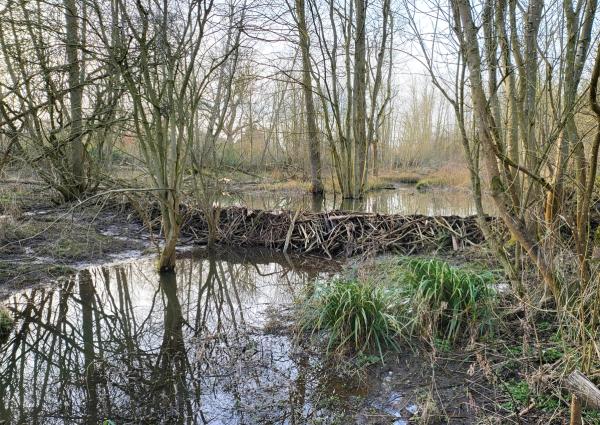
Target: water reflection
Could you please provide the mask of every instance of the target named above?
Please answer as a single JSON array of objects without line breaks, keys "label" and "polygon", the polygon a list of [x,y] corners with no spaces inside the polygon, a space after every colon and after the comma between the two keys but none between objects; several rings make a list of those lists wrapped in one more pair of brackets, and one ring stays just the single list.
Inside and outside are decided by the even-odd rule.
[{"label": "water reflection", "polygon": [[303,423],[317,415],[328,416],[315,404],[314,395],[319,386],[325,385],[317,360],[309,357],[273,324],[272,308],[285,308],[306,282],[322,273],[289,258],[269,259],[219,258],[204,255],[180,260],[177,274],[157,275],[150,260],[82,271],[77,277],[48,288],[33,289],[14,296],[6,303],[17,319],[14,332],[0,348],[0,423],[52,424],[57,423],[101,423],[108,418],[116,423]]},{"label": "water reflection", "polygon": [[367,193],[362,200],[352,200],[336,198],[329,194],[324,198],[315,198],[309,194],[298,193],[294,194],[283,194],[264,192],[251,192],[223,197],[222,202],[227,205],[246,206],[250,208],[271,210],[288,209],[294,210],[299,209],[311,210],[316,212],[321,211],[338,209],[352,211],[378,212],[384,214],[454,215],[466,216],[475,214],[476,210],[470,193],[466,191],[450,190],[432,190],[421,192],[416,190],[411,186],[404,186],[394,190],[382,190]]}]

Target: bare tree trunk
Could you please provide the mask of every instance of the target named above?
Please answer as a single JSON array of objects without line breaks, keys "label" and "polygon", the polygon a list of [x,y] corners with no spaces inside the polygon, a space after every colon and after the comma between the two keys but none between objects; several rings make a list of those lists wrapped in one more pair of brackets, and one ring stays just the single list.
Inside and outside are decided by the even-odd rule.
[{"label": "bare tree trunk", "polygon": [[373,140],[372,144],[373,164],[373,174],[376,178],[379,174],[379,146],[378,148],[379,142],[379,137],[377,137]]},{"label": "bare tree trunk", "polygon": [[366,125],[366,79],[367,75],[366,52],[366,14],[367,4],[366,0],[355,0],[356,18],[355,48],[354,55],[355,62],[354,67],[353,102],[353,130],[355,151],[354,166],[354,182],[351,194],[353,198],[360,198],[364,189],[366,177],[367,138]]},{"label": "bare tree trunk", "polygon": [[68,63],[68,79],[71,121],[69,136],[71,151],[71,160],[72,178],[71,191],[73,197],[77,197],[84,189],[84,147],[82,141],[82,105],[83,89],[80,78],[81,74],[78,50],[80,47],[80,43],[78,19],[78,12],[75,0],[64,0],[66,28],[66,51]]},{"label": "bare tree trunk", "polygon": [[[385,53],[387,46],[388,33],[389,33],[388,23],[390,12],[390,0],[384,0],[383,9],[383,31],[380,49],[377,55],[376,71],[371,98],[371,110],[368,125],[367,142],[369,146],[372,146],[373,162],[373,175],[378,176],[377,158],[378,152],[377,141],[379,130],[381,123],[381,115],[389,98],[386,96],[383,102],[381,109],[377,109],[377,104],[378,94],[381,88],[382,82],[382,71]],[[392,67],[390,55],[390,65],[389,70],[391,71]]]},{"label": "bare tree trunk", "polygon": [[494,132],[496,127],[483,86],[481,60],[477,39],[477,29],[473,21],[469,0],[453,0],[452,5],[456,24],[455,29],[461,42],[461,47],[467,63],[471,85],[471,92],[476,120],[485,156],[486,165],[490,178],[490,184],[492,195],[501,217],[513,236],[523,247],[539,271],[545,283],[557,302],[560,300],[560,291],[554,270],[550,261],[544,254],[531,231],[519,217],[510,208],[510,201],[507,195],[508,189],[498,167],[497,155],[499,154]]},{"label": "bare tree trunk", "polygon": [[321,174],[321,162],[319,133],[316,121],[316,113],[313,95],[311,72],[310,53],[310,40],[307,27],[305,13],[305,0],[296,0],[296,16],[299,39],[302,56],[302,63],[303,67],[302,74],[302,81],[306,113],[306,120],[308,132],[308,142],[311,173],[311,191],[315,194],[319,194],[323,192],[323,186]]},{"label": "bare tree trunk", "polygon": [[[172,191],[166,191],[165,195],[166,199],[161,204],[162,216],[162,228],[164,235],[165,243],[160,253],[159,264],[159,272],[169,272],[174,270],[176,265],[176,249],[178,242],[180,231],[179,197]],[[162,206],[163,205],[168,205],[171,207]]]}]

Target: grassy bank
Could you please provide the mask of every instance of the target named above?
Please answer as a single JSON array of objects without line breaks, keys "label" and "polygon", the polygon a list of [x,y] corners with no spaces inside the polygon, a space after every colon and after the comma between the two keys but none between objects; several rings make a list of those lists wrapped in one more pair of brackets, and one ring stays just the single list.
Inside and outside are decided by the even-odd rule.
[{"label": "grassy bank", "polygon": [[[327,281],[317,282],[312,290],[300,303],[301,317],[299,330],[335,362],[331,364],[352,364],[354,368],[362,368],[367,376],[377,376],[418,353],[416,367],[434,376],[418,379],[407,386],[402,376],[392,378],[391,384],[408,390],[406,397],[416,402],[420,408],[413,418],[424,423],[454,423],[446,413],[456,407],[445,405],[444,398],[435,393],[436,385],[447,385],[471,395],[473,423],[561,423],[568,414],[570,395],[561,385],[564,373],[580,358],[576,349],[566,344],[555,313],[548,310],[539,310],[518,300],[505,288],[502,275],[486,262],[470,263],[458,262],[454,259],[388,257],[360,266],[348,273]],[[450,359],[460,360],[459,375],[444,383],[438,368]],[[590,410],[584,413],[585,423],[600,424],[600,415]],[[594,376],[597,385],[600,377]]]},{"label": "grassy bank", "polygon": [[[381,171],[378,176],[370,176],[367,183],[367,191],[393,189],[400,185],[414,185],[421,190],[436,187],[466,189],[470,187],[469,172],[463,164],[448,164],[439,168],[433,169],[394,169]],[[259,182],[249,182],[245,179],[238,182],[234,181],[232,186],[233,191],[252,190],[271,192],[299,192],[304,193],[310,191],[310,182],[296,175],[286,177],[281,171],[273,171],[260,176]],[[331,193],[335,191],[340,192],[336,182],[326,173],[323,180],[326,192]]]},{"label": "grassy bank", "polygon": [[427,174],[416,183],[417,190],[425,190],[433,188],[445,188],[466,189],[470,189],[470,175],[468,170],[465,166],[454,164],[448,164]]},{"label": "grassy bank", "polygon": [[409,258],[401,257],[379,262],[370,268],[364,277],[343,276],[329,281],[317,283],[314,290],[306,300],[303,309],[302,328],[314,334],[324,330],[328,335],[327,351],[360,353],[376,351],[383,358],[384,348],[397,348],[400,340],[422,339],[430,342],[439,340],[451,345],[467,335],[475,338],[493,331],[498,295],[494,285],[499,279],[498,273],[478,270],[465,266],[456,266],[435,258]]}]

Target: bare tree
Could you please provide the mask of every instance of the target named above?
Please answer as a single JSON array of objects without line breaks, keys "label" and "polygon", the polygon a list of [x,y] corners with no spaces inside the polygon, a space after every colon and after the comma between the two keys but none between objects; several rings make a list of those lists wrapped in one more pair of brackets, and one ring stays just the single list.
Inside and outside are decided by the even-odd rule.
[{"label": "bare tree", "polygon": [[[205,53],[206,33],[213,15],[214,0],[177,2],[166,0],[160,3],[148,2],[129,3],[125,0],[115,0],[121,13],[118,24],[124,29],[116,44],[111,42],[109,34],[103,33],[102,38],[115,68],[119,70],[132,105],[134,132],[155,189],[161,212],[161,227],[165,241],[160,254],[159,267],[161,271],[173,270],[175,266],[176,251],[182,220],[180,209],[183,179],[192,144],[195,137],[198,109],[206,86],[212,74],[225,61],[223,56],[214,57],[203,64],[200,56]],[[96,18],[103,24],[102,10],[96,2]]]},{"label": "bare tree", "polygon": [[79,50],[81,46],[79,23],[80,9],[79,11],[75,0],[64,0],[66,29],[66,54],[68,62],[67,66],[68,70],[68,90],[70,102],[70,107],[71,121],[69,133],[69,138],[71,149],[71,163],[73,183],[72,184],[72,192],[76,195],[83,192],[85,188],[83,163],[84,165],[84,147],[82,141],[82,109],[83,93],[81,69],[79,54]]},{"label": "bare tree", "polygon": [[101,61],[86,62],[83,52],[91,50],[85,37],[87,17],[86,8],[70,0],[53,5],[41,1],[25,2],[10,0],[8,6],[0,14],[0,63],[6,78],[0,80],[2,95],[0,111],[0,129],[10,136],[11,147],[23,161],[35,168],[39,176],[60,194],[63,200],[70,201],[96,189],[100,180],[88,151],[94,150],[94,133],[111,128],[117,120],[114,113],[106,114],[106,109],[115,110],[113,101],[108,101],[109,93],[116,93],[112,90],[102,90],[107,79],[105,64]]},{"label": "bare tree", "polygon": [[[382,79],[385,54],[388,44],[391,8],[389,2],[384,1],[381,10],[368,9],[368,3],[361,0],[343,2],[343,10],[333,1],[326,0],[323,5],[314,2],[310,2],[311,20],[316,38],[316,42],[310,53],[313,62],[312,73],[315,83],[315,90],[320,98],[322,125],[332,156],[337,182],[344,198],[361,198],[366,188],[368,150],[375,136],[377,125],[376,121],[380,116],[381,106],[385,107],[386,101],[380,102],[382,92],[380,88]],[[367,38],[367,19],[370,10],[376,20],[381,19],[383,33],[372,68],[368,59]],[[374,86],[370,97],[368,91],[368,75],[374,67]],[[323,16],[326,12],[327,24],[325,24]],[[387,66],[392,66],[390,59]],[[343,64],[339,63],[341,57]]]},{"label": "bare tree", "polygon": [[[550,129],[542,127],[538,82],[540,72],[537,58],[542,2],[532,1],[523,13],[524,27],[522,45],[517,42],[516,13],[514,5],[508,8],[512,37],[511,54],[515,57],[519,78],[518,95],[509,94],[510,107],[517,110],[508,117],[516,118],[518,122],[509,122],[510,127],[518,127],[523,155],[516,156],[506,151],[505,135],[494,111],[495,107],[499,109],[495,85],[490,85],[486,92],[484,72],[487,68],[487,82],[494,81],[499,67],[491,58],[496,47],[490,46],[491,41],[486,36],[487,56],[481,52],[477,25],[473,17],[474,9],[468,0],[455,0],[451,2],[454,20],[454,27],[467,66],[476,123],[483,149],[493,199],[503,221],[539,272],[557,304],[558,309],[576,317],[577,339],[583,350],[582,360],[588,369],[593,357],[597,357],[597,321],[598,301],[590,301],[589,293],[598,290],[596,280],[591,273],[591,233],[590,212],[593,196],[600,140],[597,136],[591,143],[587,155],[583,138],[579,136],[575,118],[580,102],[576,101],[581,74],[580,70],[589,54],[590,14],[595,14],[596,2],[591,1],[573,11],[569,2],[564,4],[562,12],[567,18],[567,48],[559,58],[558,67],[565,77],[565,86],[557,96],[563,106],[559,108],[555,103],[557,93],[550,83],[553,71],[549,69],[544,93],[550,100]],[[569,173],[570,181],[576,182],[574,188],[575,213],[558,216],[555,211],[562,209],[556,201],[557,197],[563,200],[564,173]],[[567,252],[574,248],[579,277],[576,281],[564,281],[559,278],[560,266],[557,260],[569,261],[569,257],[556,250],[566,248]],[[503,15],[505,11],[501,9],[498,13],[482,13],[484,29],[492,16],[496,16],[501,49],[507,49]],[[597,84],[600,73],[600,59],[596,58],[590,89],[590,108],[598,116]],[[581,423],[579,400],[573,396],[571,424]],[[573,235],[572,245],[563,243],[558,221]],[[557,168],[549,165],[550,155],[555,152]],[[501,56],[505,65],[509,63],[508,52],[504,51]],[[485,2],[484,9],[492,8],[492,2]],[[522,185],[512,184],[516,176]],[[543,193],[547,194],[545,203],[540,201]],[[549,63],[551,58],[545,57],[544,62]]]},{"label": "bare tree", "polygon": [[[191,153],[191,159],[197,172],[193,174],[193,187],[195,197],[204,213],[209,228],[208,237],[209,250],[213,248],[217,234],[220,214],[220,206],[218,202],[221,196],[222,188],[221,182],[223,177],[221,172],[223,159],[222,149],[227,146],[220,147],[219,139],[224,130],[229,113],[235,114],[239,100],[235,100],[235,81],[240,60],[240,46],[246,11],[245,3],[241,5],[239,17],[234,4],[230,4],[228,13],[229,25],[225,42],[223,48],[223,57],[228,59],[220,65],[214,98],[208,110],[207,126],[204,132],[197,130],[195,145]],[[203,168],[210,167],[212,173],[209,177],[203,173]]]},{"label": "bare tree", "polygon": [[312,69],[310,54],[310,39],[307,26],[305,14],[305,0],[295,0],[295,16],[298,31],[300,48],[302,56],[302,83],[306,113],[306,121],[308,132],[308,142],[311,172],[311,191],[315,194],[319,194],[323,192],[323,186],[321,173],[320,139],[317,124],[317,115],[313,96],[312,77],[311,75]]},{"label": "bare tree", "polygon": [[355,0],[356,17],[355,22],[354,58],[353,103],[353,134],[355,147],[354,166],[354,182],[351,193],[351,198],[360,198],[364,190],[364,186],[366,179],[366,165],[368,144],[366,127],[367,111],[366,99],[367,93],[367,67],[366,26],[367,0]]}]

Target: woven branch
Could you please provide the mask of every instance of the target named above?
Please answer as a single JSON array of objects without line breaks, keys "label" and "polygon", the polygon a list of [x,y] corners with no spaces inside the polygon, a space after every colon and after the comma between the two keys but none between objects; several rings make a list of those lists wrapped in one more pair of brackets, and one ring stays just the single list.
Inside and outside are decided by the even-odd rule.
[{"label": "woven branch", "polygon": [[[436,249],[458,249],[483,243],[485,239],[475,216],[464,217],[456,216],[390,215],[370,213],[335,211],[317,213],[296,211],[282,211],[274,212],[249,209],[242,207],[228,207],[221,211],[216,241],[221,244],[240,246],[259,246],[290,252],[324,255],[330,257],[369,254],[391,251],[408,254]],[[193,237],[199,242],[205,242],[208,237],[208,227],[202,211],[197,210],[188,210],[187,219],[182,228],[182,234]],[[499,220],[489,216],[486,220],[497,230],[501,227]]]}]

